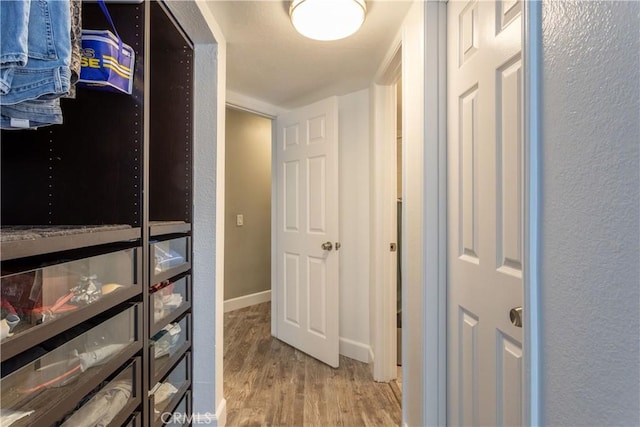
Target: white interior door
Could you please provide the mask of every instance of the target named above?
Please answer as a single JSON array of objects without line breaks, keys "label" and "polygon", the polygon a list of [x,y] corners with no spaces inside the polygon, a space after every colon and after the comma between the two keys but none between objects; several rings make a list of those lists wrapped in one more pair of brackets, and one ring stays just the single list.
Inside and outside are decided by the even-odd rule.
[{"label": "white interior door", "polygon": [[277,146],[275,151],[276,183],[276,232],[275,241],[276,261],[275,305],[272,315],[277,316],[274,323],[276,337],[327,364],[337,368],[339,361],[339,259],[336,246],[338,233],[338,100],[333,97],[277,117]]},{"label": "white interior door", "polygon": [[448,309],[448,425],[522,425],[523,338],[521,329],[510,321],[510,310],[523,304],[522,274],[523,222],[522,69],[521,2],[510,0],[477,0],[473,1],[449,1],[447,13],[448,67]]}]

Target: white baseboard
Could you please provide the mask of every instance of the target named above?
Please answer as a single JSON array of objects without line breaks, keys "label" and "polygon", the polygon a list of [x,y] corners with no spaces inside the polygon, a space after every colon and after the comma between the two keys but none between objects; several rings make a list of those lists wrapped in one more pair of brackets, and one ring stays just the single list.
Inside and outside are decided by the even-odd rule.
[{"label": "white baseboard", "polygon": [[254,305],[266,302],[271,301],[271,289],[266,291],[260,292],[235,298],[224,301],[224,311],[225,313]]},{"label": "white baseboard", "polygon": [[372,348],[370,346],[369,348],[369,363],[373,364],[374,360],[375,360],[375,356]]},{"label": "white baseboard", "polygon": [[339,342],[339,350],[340,354],[353,359],[366,363],[370,363],[370,358],[371,350],[370,346],[351,340],[346,338],[340,337]]}]

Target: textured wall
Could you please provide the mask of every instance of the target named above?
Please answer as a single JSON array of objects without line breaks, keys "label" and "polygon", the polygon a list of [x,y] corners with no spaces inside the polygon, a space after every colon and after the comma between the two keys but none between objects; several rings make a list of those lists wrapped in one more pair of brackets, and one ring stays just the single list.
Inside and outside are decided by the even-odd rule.
[{"label": "textured wall", "polygon": [[[265,291],[271,289],[271,120],[248,112],[226,108],[226,160],[225,183],[225,278],[224,300],[226,300]],[[236,214],[244,215],[244,226],[236,226]]]},{"label": "textured wall", "polygon": [[542,194],[541,266],[542,384],[542,425],[585,426],[640,425],[640,293],[639,247],[640,233],[639,207],[640,169],[640,3],[615,1],[593,2],[543,1],[543,116],[541,188]]},{"label": "textured wall", "polygon": [[193,300],[194,319],[193,328],[193,347],[198,350],[193,352],[193,414],[211,413],[216,415],[213,425],[224,425],[226,414],[223,392],[222,364],[223,318],[222,284],[224,231],[222,227],[221,203],[216,204],[216,195],[225,193],[219,184],[223,182],[224,166],[224,144],[217,143],[224,140],[224,115],[226,76],[226,41],[216,21],[202,0],[190,2],[166,2],[178,22],[195,44],[194,71],[194,181]]}]

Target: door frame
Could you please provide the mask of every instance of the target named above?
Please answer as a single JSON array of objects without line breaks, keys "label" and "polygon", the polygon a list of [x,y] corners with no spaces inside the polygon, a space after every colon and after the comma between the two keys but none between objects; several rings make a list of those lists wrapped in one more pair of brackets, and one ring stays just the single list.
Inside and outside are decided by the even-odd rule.
[{"label": "door frame", "polygon": [[376,236],[372,246],[372,286],[373,290],[372,341],[375,353],[374,378],[379,381],[388,381],[396,377],[396,355],[386,349],[390,346],[395,347],[395,275],[387,274],[392,268],[395,254],[388,253],[389,240],[395,231],[393,216],[395,212],[395,179],[385,179],[396,172],[395,156],[385,155],[385,147],[395,144],[396,131],[394,78],[401,68],[402,80],[403,178],[402,247],[402,313],[403,425],[446,425],[446,107],[446,2],[427,1],[414,4],[379,70],[373,86],[373,121],[374,125],[372,155],[372,235]]},{"label": "door frame", "polygon": [[372,348],[374,352],[373,365],[374,381],[387,382],[397,378],[397,349],[396,326],[397,304],[396,269],[400,267],[397,263],[396,253],[390,252],[389,244],[396,241],[397,212],[390,201],[397,199],[397,153],[396,149],[397,135],[397,83],[402,71],[402,47],[401,38],[396,37],[388,55],[383,62],[371,88],[372,115],[371,124],[371,156],[370,183],[371,187],[370,200],[371,222],[370,237],[371,241],[370,264],[371,297],[370,304],[371,313],[370,322]]},{"label": "door frame", "polygon": [[[395,136],[395,118],[389,104],[396,101],[389,88],[395,67],[402,67],[403,91],[402,97],[403,121],[403,183],[417,176],[422,178],[420,188],[403,186],[403,219],[413,221],[403,226],[402,251],[405,257],[400,267],[407,286],[403,285],[403,349],[403,425],[446,425],[447,401],[447,353],[447,260],[446,256],[447,226],[447,121],[446,112],[447,80],[446,1],[425,0],[420,17],[414,17],[410,11],[400,32],[380,68],[372,89],[373,96],[372,113],[374,128],[372,143],[372,210],[389,203],[391,181],[378,178],[388,176],[396,167],[384,154],[384,144],[390,145],[389,135]],[[540,380],[541,360],[539,316],[540,311],[539,282],[540,163],[542,28],[542,7],[540,1],[522,1],[523,81],[524,207],[523,230],[524,342],[523,363],[523,425],[540,425]],[[393,263],[391,257],[385,255],[393,228],[389,210],[383,207],[377,215],[372,211],[372,291],[372,343],[375,353],[373,372],[375,380],[388,381],[395,378],[396,356],[386,349],[395,347],[395,304],[390,304],[388,298],[395,300],[395,283],[388,273]],[[421,46],[423,52],[410,52],[408,47],[417,33],[424,42]],[[407,242],[406,229],[417,230],[415,242]],[[422,74],[422,81],[416,87],[415,74]],[[411,209],[414,219],[408,218],[407,204],[412,204]],[[414,135],[405,135],[407,129],[417,129]],[[401,64],[396,62],[402,46]],[[412,324],[415,319],[422,320],[418,326]]]}]

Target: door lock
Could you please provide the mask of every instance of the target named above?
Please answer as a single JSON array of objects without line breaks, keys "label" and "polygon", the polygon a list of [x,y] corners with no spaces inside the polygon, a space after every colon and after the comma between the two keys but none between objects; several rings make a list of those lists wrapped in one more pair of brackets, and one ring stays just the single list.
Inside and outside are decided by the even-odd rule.
[{"label": "door lock", "polygon": [[515,307],[511,309],[509,314],[512,324],[517,327],[522,327],[522,316],[523,310],[522,306],[518,306],[520,307]]},{"label": "door lock", "polygon": [[331,251],[333,249],[333,245],[330,241],[326,241],[328,242],[322,243],[321,248],[326,251]]}]

